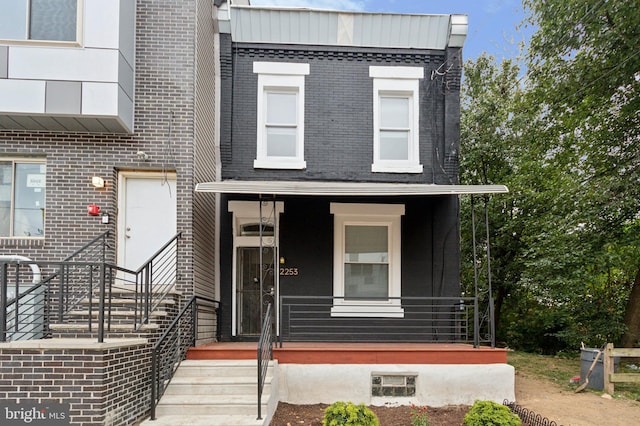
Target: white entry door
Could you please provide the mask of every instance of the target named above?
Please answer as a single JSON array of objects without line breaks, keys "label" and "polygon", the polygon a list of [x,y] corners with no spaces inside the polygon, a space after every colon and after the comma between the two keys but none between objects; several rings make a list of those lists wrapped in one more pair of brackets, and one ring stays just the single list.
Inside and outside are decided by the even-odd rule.
[{"label": "white entry door", "polygon": [[176,234],[177,230],[176,221],[176,174],[150,173],[123,173],[119,177],[118,258],[118,265],[135,271]]}]

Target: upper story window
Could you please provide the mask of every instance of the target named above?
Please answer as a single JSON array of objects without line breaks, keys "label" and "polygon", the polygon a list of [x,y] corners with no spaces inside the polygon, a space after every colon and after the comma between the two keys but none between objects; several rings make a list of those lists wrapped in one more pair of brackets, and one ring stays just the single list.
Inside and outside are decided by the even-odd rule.
[{"label": "upper story window", "polygon": [[254,62],[253,72],[258,74],[257,115],[257,151],[254,168],[291,169],[303,169],[307,167],[304,158],[304,117],[305,75],[309,75],[309,64],[265,62]]},{"label": "upper story window", "polygon": [[46,177],[46,166],[45,161],[13,159],[0,159],[0,238],[44,237]]},{"label": "upper story window", "polygon": [[0,39],[7,40],[26,40],[74,42],[78,40],[79,0],[0,0]]},{"label": "upper story window", "polygon": [[373,89],[374,155],[372,167],[372,172],[413,173],[422,173],[423,167],[419,161],[419,79],[423,78],[424,72],[422,67],[392,67],[370,66],[370,75],[373,79]]}]

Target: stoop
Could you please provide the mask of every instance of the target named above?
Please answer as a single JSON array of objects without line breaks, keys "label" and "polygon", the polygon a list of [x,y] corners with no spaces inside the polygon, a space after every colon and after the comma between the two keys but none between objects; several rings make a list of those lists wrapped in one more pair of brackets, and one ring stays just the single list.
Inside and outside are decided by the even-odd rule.
[{"label": "stoop", "polygon": [[266,377],[262,399],[262,420],[257,420],[257,361],[253,360],[186,360],[181,363],[156,408],[156,421],[146,420],[140,424],[145,426],[186,425],[229,426],[268,426],[277,404],[277,386],[274,373],[277,361],[271,361]]}]

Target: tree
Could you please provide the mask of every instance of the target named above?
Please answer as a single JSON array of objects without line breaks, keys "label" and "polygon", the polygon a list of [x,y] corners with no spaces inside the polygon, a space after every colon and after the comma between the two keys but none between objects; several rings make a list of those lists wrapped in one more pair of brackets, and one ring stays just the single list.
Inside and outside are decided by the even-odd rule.
[{"label": "tree", "polygon": [[[620,342],[625,346],[634,346],[640,338],[640,261],[637,237],[629,230],[636,229],[640,210],[640,96],[640,52],[637,48],[637,41],[640,36],[640,3],[599,0],[523,0],[530,13],[528,22],[539,27],[532,37],[528,52],[529,102],[541,106],[545,122],[544,157],[557,170],[569,176],[560,198],[552,206],[558,225],[552,241],[568,241],[580,264],[570,264],[560,276],[582,295],[590,294],[589,289],[604,297],[600,300],[611,308],[610,314],[616,317],[618,305],[623,305],[625,332]],[[532,261],[527,269],[553,263],[553,253],[548,242],[535,248],[532,241]],[[570,302],[584,301],[569,297]],[[528,274],[539,278],[539,272]]]}]

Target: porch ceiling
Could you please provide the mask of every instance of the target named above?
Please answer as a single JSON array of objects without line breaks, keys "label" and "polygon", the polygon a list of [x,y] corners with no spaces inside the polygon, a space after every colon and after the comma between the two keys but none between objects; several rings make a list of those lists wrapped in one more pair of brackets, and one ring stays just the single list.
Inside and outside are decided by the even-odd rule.
[{"label": "porch ceiling", "polygon": [[503,185],[449,185],[359,182],[298,181],[250,181],[228,180],[217,182],[205,182],[196,184],[196,192],[228,193],[239,194],[292,195],[325,196],[372,196],[451,195],[508,193],[508,188]]}]

